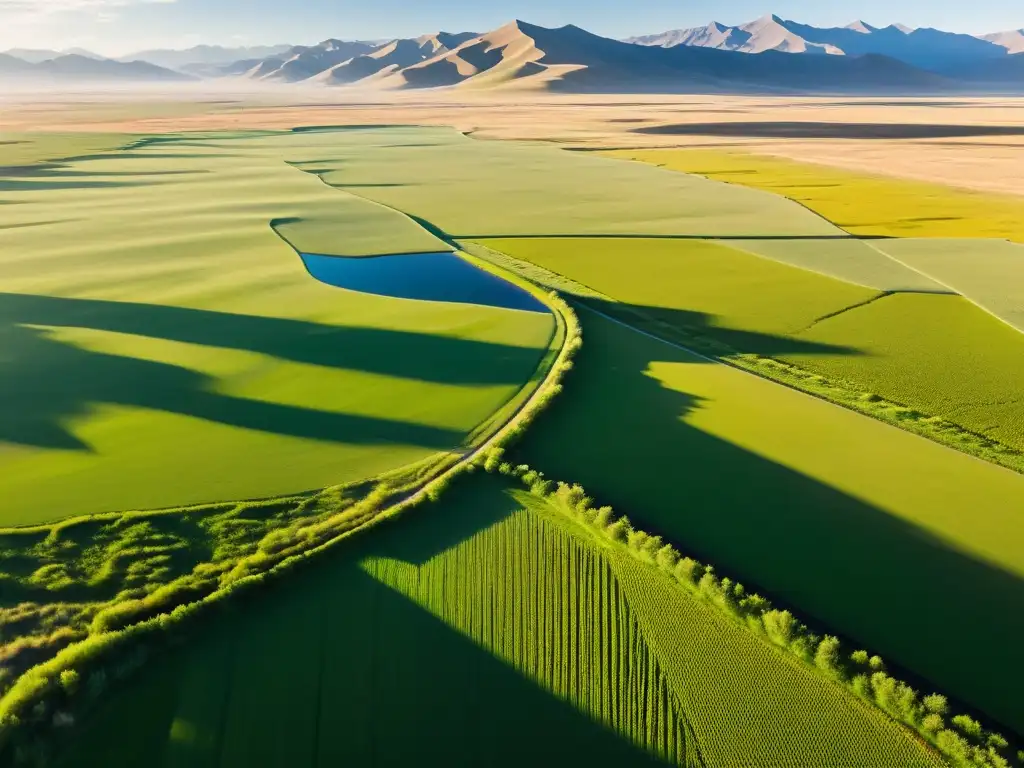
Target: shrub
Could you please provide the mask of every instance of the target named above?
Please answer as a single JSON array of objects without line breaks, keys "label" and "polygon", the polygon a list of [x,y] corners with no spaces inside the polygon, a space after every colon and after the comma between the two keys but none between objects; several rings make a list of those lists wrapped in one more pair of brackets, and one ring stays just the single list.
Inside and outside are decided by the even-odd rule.
[{"label": "shrub", "polygon": [[947,729],[939,731],[935,738],[937,746],[947,755],[957,762],[963,764],[967,763],[971,754],[970,746],[967,741],[953,731]]},{"label": "shrub", "polygon": [[924,697],[923,702],[924,707],[929,713],[933,713],[939,715],[945,715],[948,710],[948,702],[946,697],[942,695],[934,693]]},{"label": "shrub", "polygon": [[795,636],[797,623],[793,615],[789,611],[769,610],[762,615],[762,621],[768,637],[779,646],[788,647],[792,642]]},{"label": "shrub", "polygon": [[492,474],[497,470],[501,462],[504,453],[504,449],[500,447],[494,447],[485,452],[484,470]]},{"label": "shrub", "polygon": [[944,728],[944,721],[941,715],[935,713],[931,713],[926,715],[921,721],[922,730],[933,735]]},{"label": "shrub", "polygon": [[628,523],[624,518],[620,518],[610,525],[604,531],[606,537],[612,541],[624,544],[628,542],[629,533],[631,529]]},{"label": "shrub", "polygon": [[999,734],[995,733],[989,733],[986,741],[987,745],[992,748],[999,749],[1004,749],[1009,746],[1009,742]]},{"label": "shrub", "polygon": [[667,544],[656,551],[655,560],[660,569],[667,573],[672,573],[680,560],[680,555],[671,545]]},{"label": "shrub", "polygon": [[645,532],[634,530],[629,530],[627,542],[630,549],[637,553],[642,553],[649,536]]},{"label": "shrub", "polygon": [[858,674],[853,677],[851,681],[851,688],[858,696],[870,700],[872,697],[872,691],[870,681],[866,674]]},{"label": "shrub", "polygon": [[977,739],[981,737],[982,729],[980,724],[968,715],[962,714],[953,717],[952,722],[961,732],[973,738]]},{"label": "shrub", "polygon": [[814,662],[817,667],[831,675],[838,676],[842,674],[842,666],[840,646],[840,641],[835,637],[826,635],[818,645],[815,655]]},{"label": "shrub", "polygon": [[611,506],[605,506],[596,510],[591,523],[593,527],[601,531],[605,530],[614,522],[614,514]]},{"label": "shrub", "polygon": [[696,561],[688,557],[684,557],[679,560],[674,569],[674,575],[679,582],[691,588],[695,587],[703,572],[702,566]]},{"label": "shrub", "polygon": [[59,678],[61,686],[69,695],[73,695],[77,692],[80,682],[79,673],[73,669],[66,669],[60,672]]}]

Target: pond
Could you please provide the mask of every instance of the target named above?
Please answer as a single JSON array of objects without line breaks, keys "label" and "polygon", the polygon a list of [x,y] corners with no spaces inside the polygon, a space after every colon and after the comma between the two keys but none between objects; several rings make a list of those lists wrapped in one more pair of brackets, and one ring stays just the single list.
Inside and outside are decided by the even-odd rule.
[{"label": "pond", "polygon": [[366,257],[342,257],[311,254],[300,254],[310,275],[321,282],[345,289],[398,298],[473,304],[526,311],[548,313],[549,309],[529,292],[486,271],[450,252]]}]

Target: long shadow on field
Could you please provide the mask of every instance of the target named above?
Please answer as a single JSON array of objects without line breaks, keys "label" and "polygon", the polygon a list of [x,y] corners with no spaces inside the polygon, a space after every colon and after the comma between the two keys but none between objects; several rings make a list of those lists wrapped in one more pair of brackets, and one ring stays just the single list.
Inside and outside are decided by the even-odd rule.
[{"label": "long shadow on field", "polygon": [[763,138],[815,139],[912,139],[1024,135],[1024,126],[912,124],[884,123],[854,123],[805,121],[791,122],[780,121],[776,122],[728,122],[694,123],[651,126],[635,129],[637,133],[656,135],[700,135]]},{"label": "long shadow on field", "polygon": [[6,294],[0,294],[0,442],[77,450],[89,450],[67,427],[68,420],[102,404],[134,406],[181,414],[225,424],[284,435],[356,444],[391,443],[446,449],[458,445],[463,435],[456,431],[384,419],[337,413],[218,394],[214,378],[184,367],[137,358],[93,351],[56,339],[52,330],[35,326],[97,329],[224,348],[253,351],[286,360],[451,384],[516,383],[539,362],[541,351],[432,335],[367,328],[329,326],[309,322],[256,317],[151,305]]},{"label": "long shadow on field", "polygon": [[[1019,734],[1024,732],[1024,667],[1020,663],[1020,639],[1024,634],[1024,580],[958,550],[920,528],[819,481],[686,423],[682,417],[703,407],[694,395],[667,387],[651,375],[652,364],[700,361],[588,312],[581,311],[585,343],[563,394],[527,434],[515,457],[555,478],[581,483],[599,500],[632,517],[641,528],[662,534],[684,551],[717,566],[722,574],[737,576],[830,631],[837,631],[926,680],[939,689],[972,705]],[[930,477],[906,478],[907,483],[930,483]],[[855,461],[848,468],[853,477],[860,470]]]},{"label": "long shadow on field", "polygon": [[38,192],[54,190],[74,190],[116,188],[146,186],[152,185],[157,182],[123,181],[97,181],[75,180],[60,180],[59,176],[54,176],[52,180],[32,180],[0,179],[0,192]]},{"label": "long shadow on field", "polygon": [[[769,356],[802,355],[826,355],[851,357],[865,354],[856,348],[774,334],[715,325],[713,316],[704,312],[666,307],[638,305],[587,299],[584,305],[644,331],[679,342],[698,352],[731,352],[759,354]],[[692,335],[726,347],[714,350],[705,350],[689,339]]]},{"label": "long shadow on field", "polygon": [[[528,765],[654,766],[663,764],[549,693],[410,600],[366,574],[358,562],[369,554],[401,560],[408,552],[407,542],[433,537],[436,554],[518,509],[506,496],[506,506],[450,510],[447,497],[444,505],[422,510],[318,560],[306,570],[257,593],[244,604],[232,603],[229,614],[198,627],[186,646],[153,662],[127,689],[117,691],[85,722],[80,737],[64,745],[62,766],[99,765],[116,768],[140,765],[176,764],[202,767],[291,768],[295,766],[487,766],[516,768]],[[431,547],[420,547],[416,553],[424,556]]]}]

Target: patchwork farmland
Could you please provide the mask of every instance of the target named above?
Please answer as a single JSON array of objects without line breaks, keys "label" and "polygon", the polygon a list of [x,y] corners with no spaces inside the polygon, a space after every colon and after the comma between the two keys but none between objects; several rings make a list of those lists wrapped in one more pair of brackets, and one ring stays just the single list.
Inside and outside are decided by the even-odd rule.
[{"label": "patchwork farmland", "polygon": [[0,149],[0,265],[0,366],[0,587],[0,749],[5,759],[30,764],[266,766],[423,763],[501,765],[553,760],[611,765],[762,766],[1012,766],[1024,723],[1018,650],[1023,612],[1024,420],[1019,298],[1003,288],[1019,270],[1013,200],[951,191],[928,209],[903,182],[736,154],[678,151],[573,152],[540,143],[476,140],[447,127],[342,127],[46,137]]}]

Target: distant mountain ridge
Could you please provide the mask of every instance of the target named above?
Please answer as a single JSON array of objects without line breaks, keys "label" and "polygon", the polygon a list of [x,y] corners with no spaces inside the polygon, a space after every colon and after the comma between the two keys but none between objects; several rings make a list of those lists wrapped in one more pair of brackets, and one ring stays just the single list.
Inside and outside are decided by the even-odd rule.
[{"label": "distant mountain ridge", "polygon": [[657,34],[631,38],[625,41],[643,45],[669,48],[681,45],[758,54],[770,51],[800,54],[826,54],[842,56],[884,55],[923,69],[955,76],[965,67],[975,67],[981,62],[1003,59],[1012,53],[1024,50],[1024,32],[1006,32],[980,37],[928,28],[914,29],[898,24],[878,28],[860,20],[843,27],[821,28],[770,15],[745,24],[730,26],[714,22],[704,27],[674,30]]},{"label": "distant mountain ridge", "polygon": [[72,48],[58,51],[46,49],[15,48],[4,51],[2,53],[22,60],[32,64],[37,64],[47,60],[58,58],[67,55],[77,55],[93,59],[101,60],[107,58],[98,54],[79,48]]},{"label": "distant mountain ridge", "polygon": [[[554,30],[517,20],[483,34],[438,32],[417,37],[378,41],[327,39],[315,45],[230,48],[199,46],[181,51],[148,51],[134,55],[159,59],[175,68],[141,60],[123,61],[70,54],[32,62],[0,53],[0,75],[24,79],[160,81],[231,77],[269,83],[369,87],[388,89],[449,88],[525,88],[577,92],[706,92],[867,93],[1020,92],[1024,86],[1024,31],[1016,30],[979,37],[893,25],[878,28],[859,20],[845,27],[817,28],[771,15],[733,28],[719,23],[620,41],[596,35],[571,24]],[[49,52],[27,51],[36,58]],[[239,53],[247,58],[227,61]]]},{"label": "distant mountain ridge", "polygon": [[403,69],[445,54],[478,35],[470,32],[458,33],[439,32],[415,38],[397,39],[382,45],[368,53],[353,57],[315,75],[312,79],[322,83],[335,85],[355,83],[372,78],[384,78]]},{"label": "distant mountain ridge", "polygon": [[200,45],[185,49],[159,49],[139,51],[125,56],[117,57],[118,61],[127,62],[139,60],[170,69],[179,69],[189,66],[205,66],[228,65],[243,59],[260,59],[280,54],[290,49],[291,45],[276,45],[228,47],[213,45]]},{"label": "distant mountain ridge", "polygon": [[121,62],[109,59],[95,58],[79,54],[60,55],[34,63],[6,54],[0,54],[0,77],[12,82],[58,84],[87,83],[164,83],[194,81],[195,77],[142,61]]},{"label": "distant mountain ridge", "polygon": [[982,39],[1001,47],[1005,48],[1010,55],[1024,53],[1024,28],[991,34],[981,36]]},{"label": "distant mountain ridge", "polygon": [[835,57],[823,64],[774,52],[757,61],[741,53],[679,46],[667,49],[633,44],[601,37],[572,25],[551,30],[518,20],[484,34],[443,32],[395,41],[360,51],[357,44],[328,39],[318,46],[292,49],[292,54],[232,65],[232,74],[261,81],[298,82],[393,89],[441,88],[526,88],[578,92],[673,92],[753,90],[808,91],[945,90],[951,83],[938,76],[881,56],[857,58]]}]

